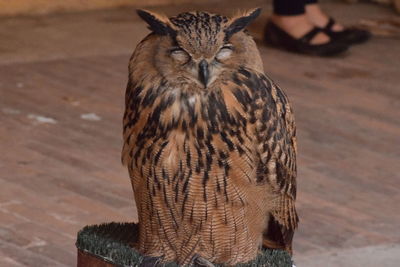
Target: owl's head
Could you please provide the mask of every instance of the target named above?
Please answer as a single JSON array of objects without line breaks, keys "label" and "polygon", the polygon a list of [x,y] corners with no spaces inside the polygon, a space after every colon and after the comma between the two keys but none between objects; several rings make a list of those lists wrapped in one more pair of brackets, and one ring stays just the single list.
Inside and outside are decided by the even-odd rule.
[{"label": "owl's head", "polygon": [[262,63],[255,43],[251,37],[242,31],[260,14],[262,9],[258,8],[232,18],[205,12],[191,12],[183,13],[171,18],[145,10],[137,10],[138,15],[149,25],[149,29],[153,32],[144,42],[151,42],[148,47],[154,50],[149,55],[156,69],[167,79],[193,82],[205,89],[225,73],[236,70],[242,65],[262,72]]}]

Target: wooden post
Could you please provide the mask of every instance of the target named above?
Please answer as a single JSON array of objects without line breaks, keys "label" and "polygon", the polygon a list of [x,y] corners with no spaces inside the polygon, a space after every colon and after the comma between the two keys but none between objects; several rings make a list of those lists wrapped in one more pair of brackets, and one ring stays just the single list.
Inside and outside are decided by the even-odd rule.
[{"label": "wooden post", "polygon": [[82,251],[78,249],[77,263],[77,267],[114,267],[117,265],[104,261],[104,260],[97,257],[92,254],[87,253]]},{"label": "wooden post", "polygon": [[398,13],[400,14],[400,0],[394,0],[394,5]]}]

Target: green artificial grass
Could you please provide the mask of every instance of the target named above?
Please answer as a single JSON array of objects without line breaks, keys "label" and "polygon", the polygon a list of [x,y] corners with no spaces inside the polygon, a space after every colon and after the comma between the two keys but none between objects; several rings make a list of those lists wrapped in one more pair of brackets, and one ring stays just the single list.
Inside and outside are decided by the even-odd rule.
[{"label": "green artificial grass", "polygon": [[[142,255],[129,245],[137,241],[138,225],[134,223],[117,223],[113,222],[97,225],[87,226],[78,232],[76,244],[77,248],[80,250],[119,266],[138,266],[143,259]],[[290,256],[287,252],[280,250],[263,250],[256,259],[248,263],[235,265],[238,267],[254,267],[258,266],[269,267],[292,267],[292,261]],[[166,263],[161,266],[168,267],[178,267],[177,263]],[[225,265],[217,265],[216,266],[222,267]]]}]

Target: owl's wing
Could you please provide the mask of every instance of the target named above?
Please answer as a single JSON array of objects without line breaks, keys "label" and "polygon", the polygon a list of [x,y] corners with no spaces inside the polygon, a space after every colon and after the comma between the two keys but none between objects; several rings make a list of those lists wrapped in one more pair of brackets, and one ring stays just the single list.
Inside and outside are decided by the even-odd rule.
[{"label": "owl's wing", "polygon": [[145,127],[147,118],[151,112],[151,107],[148,107],[155,102],[156,96],[148,87],[144,87],[136,83],[130,78],[127,85],[125,96],[125,111],[123,119],[123,137],[124,141],[121,158],[123,164],[128,166],[130,172],[136,165],[137,167],[138,162],[132,160],[137,149],[140,131]]},{"label": "owl's wing", "polygon": [[126,90],[125,97],[125,111],[123,119],[123,136],[124,142],[121,157],[122,163],[127,166],[132,157],[132,148],[131,148],[134,144],[135,140],[132,140],[138,135],[133,132],[135,129],[133,126],[139,121],[140,113],[140,99],[137,97],[140,93],[141,87],[136,87],[132,85],[131,79],[129,79]]},{"label": "owl's wing", "polygon": [[[266,76],[260,73],[256,73],[243,69],[239,71],[235,81],[240,84],[242,88],[246,88],[242,93],[243,96],[247,94],[251,97],[247,98],[247,102],[251,99],[251,104],[248,110],[250,121],[255,123],[255,139],[258,162],[257,167],[257,182],[261,184],[265,184],[273,193],[276,197],[273,204],[274,207],[269,215],[267,228],[265,228],[263,245],[267,247],[271,247],[284,248],[290,251],[294,229],[297,227],[298,217],[295,209],[296,187],[296,131],[293,113],[286,96],[283,91]],[[242,99],[242,105],[246,105],[246,97],[237,97],[238,100]]]}]

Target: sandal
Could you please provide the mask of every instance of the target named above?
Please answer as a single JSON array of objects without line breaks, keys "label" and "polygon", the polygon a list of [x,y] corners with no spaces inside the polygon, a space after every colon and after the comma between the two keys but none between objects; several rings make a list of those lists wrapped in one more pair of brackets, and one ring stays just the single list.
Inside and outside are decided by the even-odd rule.
[{"label": "sandal", "polygon": [[335,23],[335,21],[333,18],[329,18],[327,25],[323,28],[320,29],[332,39],[335,40],[340,41],[348,45],[363,43],[367,41],[371,37],[371,33],[369,31],[357,28],[352,27],[350,28],[345,28],[344,30],[340,31],[333,31],[333,27]]},{"label": "sandal", "polygon": [[310,42],[319,32],[323,32],[323,30],[317,27],[315,27],[301,38],[297,39],[293,37],[287,33],[275,24],[273,22],[269,21],[266,26],[264,33],[264,38],[266,43],[273,46],[278,48],[282,48],[289,51],[294,52],[311,55],[322,56],[331,56],[339,54],[347,50],[349,46],[341,42],[337,41],[331,38],[329,42],[322,44],[310,44]]}]

